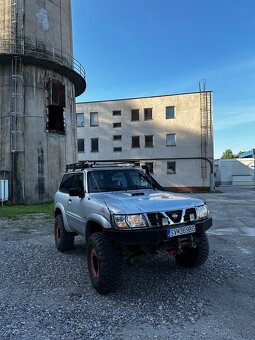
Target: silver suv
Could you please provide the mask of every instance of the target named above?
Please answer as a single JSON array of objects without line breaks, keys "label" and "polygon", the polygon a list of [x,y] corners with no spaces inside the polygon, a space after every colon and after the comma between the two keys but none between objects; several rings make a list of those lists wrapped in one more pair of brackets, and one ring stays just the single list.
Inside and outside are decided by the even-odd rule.
[{"label": "silver suv", "polygon": [[84,236],[87,252],[87,261],[92,284],[99,293],[104,294],[117,290],[121,283],[122,261],[128,261],[132,262],[147,255],[152,255],[161,252],[174,256],[179,264],[189,268],[199,266],[205,262],[208,256],[209,247],[205,231],[212,226],[212,220],[208,215],[208,208],[204,201],[200,199],[181,194],[176,194],[165,191],[150,174],[148,167],[135,164],[101,164],[82,162],[66,166],[66,172],[63,176],[59,189],[55,196],[55,238],[56,246],[59,251],[68,251],[74,246],[74,237],[78,234]]}]

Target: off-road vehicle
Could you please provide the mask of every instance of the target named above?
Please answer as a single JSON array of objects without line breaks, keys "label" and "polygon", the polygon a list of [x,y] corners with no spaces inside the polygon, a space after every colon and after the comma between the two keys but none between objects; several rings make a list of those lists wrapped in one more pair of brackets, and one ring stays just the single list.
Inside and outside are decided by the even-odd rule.
[{"label": "off-road vehicle", "polygon": [[58,191],[55,196],[55,238],[56,246],[59,251],[68,251],[74,246],[74,237],[78,234],[84,236],[87,253],[87,262],[92,284],[99,293],[105,294],[113,291],[121,285],[122,261],[134,261],[144,256],[164,252],[175,257],[179,264],[186,267],[194,267],[202,265],[208,257],[208,242],[205,231],[211,227],[212,221],[208,214],[208,207],[202,199],[168,192],[161,187],[150,174],[148,167],[137,164],[102,164],[86,162],[81,162],[66,166],[66,171],[63,177]]}]

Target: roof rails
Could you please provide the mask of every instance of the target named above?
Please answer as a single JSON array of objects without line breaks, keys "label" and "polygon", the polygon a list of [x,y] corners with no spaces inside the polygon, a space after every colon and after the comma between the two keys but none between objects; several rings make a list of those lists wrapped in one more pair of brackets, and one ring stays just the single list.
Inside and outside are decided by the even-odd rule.
[{"label": "roof rails", "polygon": [[65,172],[79,170],[83,170],[88,168],[113,167],[130,166],[137,167],[142,166],[140,162],[136,160],[120,160],[122,161],[114,160],[106,160],[92,161],[89,160],[85,161],[80,161],[76,163],[68,164],[65,167]]}]

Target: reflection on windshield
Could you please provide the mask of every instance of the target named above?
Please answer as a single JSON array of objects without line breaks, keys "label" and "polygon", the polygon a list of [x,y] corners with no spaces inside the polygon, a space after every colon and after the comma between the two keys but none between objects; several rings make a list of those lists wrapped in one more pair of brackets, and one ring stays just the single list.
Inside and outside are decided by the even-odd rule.
[{"label": "reflection on windshield", "polygon": [[96,192],[117,191],[129,190],[146,189],[152,189],[152,185],[149,179],[142,171],[134,170],[116,170],[101,170],[92,171],[88,173],[88,192]]}]

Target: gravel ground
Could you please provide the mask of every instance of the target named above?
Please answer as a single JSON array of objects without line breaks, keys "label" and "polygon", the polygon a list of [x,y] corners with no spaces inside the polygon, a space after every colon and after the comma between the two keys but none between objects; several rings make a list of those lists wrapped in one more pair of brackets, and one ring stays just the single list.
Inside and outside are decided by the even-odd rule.
[{"label": "gravel ground", "polygon": [[[0,295],[0,339],[7,339],[149,339],[255,339],[255,291],[255,252],[254,248],[255,226],[255,191],[244,189],[231,190],[226,188],[222,194],[211,194],[203,195],[207,200],[214,219],[214,226],[209,232],[210,256],[205,265],[197,269],[186,269],[179,267],[171,257],[159,255],[145,262],[133,265],[123,265],[124,282],[122,290],[107,296],[100,296],[91,286],[85,256],[85,248],[82,240],[78,239],[74,250],[65,254],[56,252],[52,235],[53,221],[42,214],[24,217],[18,221],[0,220],[0,262],[1,266]],[[245,217],[238,211],[245,206]]]}]

